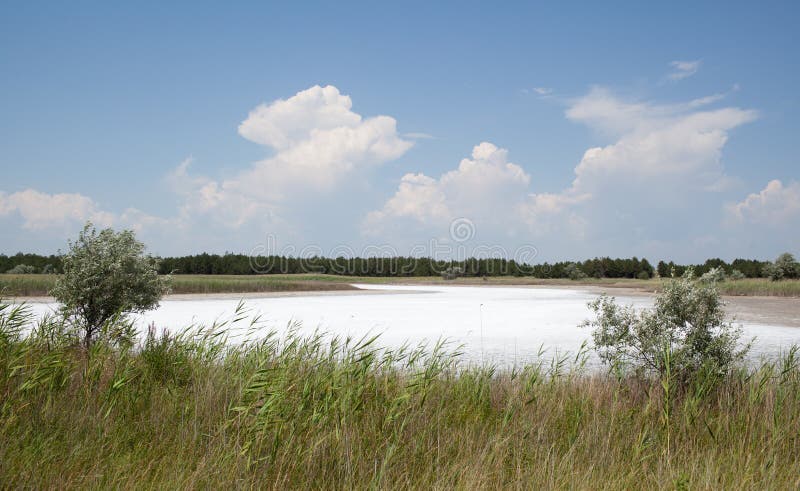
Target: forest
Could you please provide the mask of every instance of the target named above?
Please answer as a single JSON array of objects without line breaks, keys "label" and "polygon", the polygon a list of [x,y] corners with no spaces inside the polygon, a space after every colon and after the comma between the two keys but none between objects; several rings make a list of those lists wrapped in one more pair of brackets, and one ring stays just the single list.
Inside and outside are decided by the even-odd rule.
[{"label": "forest", "polygon": [[[654,268],[647,259],[599,257],[576,262],[564,261],[550,263],[528,264],[500,258],[470,258],[459,261],[412,257],[327,258],[323,257],[251,256],[243,254],[203,254],[159,258],[159,270],[161,274],[173,274],[236,275],[309,273],[354,276],[393,277],[414,277],[437,276],[454,271],[460,276],[471,277],[494,276],[529,276],[537,278],[641,278],[682,276],[689,267],[693,268],[696,275],[701,275],[715,268],[720,268],[730,275],[735,269],[748,278],[767,277],[765,269],[771,262],[751,259],[736,259],[729,263],[719,258],[713,258],[698,264],[677,264],[672,261],[659,261]],[[18,253],[13,255],[0,255],[0,273],[59,273],[62,267],[60,256]]]}]

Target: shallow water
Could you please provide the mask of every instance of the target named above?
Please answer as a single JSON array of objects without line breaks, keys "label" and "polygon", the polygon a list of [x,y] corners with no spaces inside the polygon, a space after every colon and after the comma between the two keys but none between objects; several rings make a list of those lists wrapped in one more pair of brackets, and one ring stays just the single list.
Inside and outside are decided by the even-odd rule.
[{"label": "shallow water", "polygon": [[[434,286],[355,285],[366,290],[386,290],[380,294],[374,292],[361,294],[250,298],[246,300],[247,307],[262,315],[263,328],[257,333],[262,335],[271,330],[284,331],[291,322],[301,322],[300,332],[310,333],[317,329],[331,333],[359,338],[370,333],[381,333],[379,344],[385,347],[396,347],[405,343],[434,342],[442,337],[450,341],[452,349],[460,345],[466,361],[492,363],[504,366],[523,364],[537,359],[541,348],[547,349],[543,357],[550,358],[555,353],[576,352],[591,338],[589,330],[577,326],[591,314],[586,304],[597,294],[571,289]],[[174,332],[191,324],[211,324],[215,319],[230,319],[239,300],[234,299],[202,299],[180,300],[164,300],[158,309],[137,317],[140,328],[153,323],[159,328],[167,328]],[[794,344],[800,344],[800,328],[749,323],[743,324],[745,338],[757,337],[751,356],[754,360],[764,355],[774,355]],[[653,305],[650,297],[621,297],[617,301],[641,307]],[[40,312],[53,308],[53,304],[33,304],[35,311]],[[595,365],[597,360],[590,356],[589,365]]]}]

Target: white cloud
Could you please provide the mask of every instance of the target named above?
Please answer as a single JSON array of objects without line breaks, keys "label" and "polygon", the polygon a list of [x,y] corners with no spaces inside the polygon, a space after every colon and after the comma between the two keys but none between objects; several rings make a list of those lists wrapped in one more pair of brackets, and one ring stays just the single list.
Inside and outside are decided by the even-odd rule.
[{"label": "white cloud", "polygon": [[75,193],[48,194],[32,189],[26,190],[10,194],[0,193],[0,215],[9,215],[16,212],[23,218],[23,227],[32,230],[38,230],[68,226],[75,223],[90,220],[101,226],[107,226],[113,224],[114,218],[112,214],[100,210],[97,205],[91,198]]},{"label": "white cloud", "polygon": [[253,219],[272,220],[283,204],[304,195],[322,193],[335,189],[346,177],[396,159],[405,153],[414,143],[398,136],[395,119],[387,116],[364,118],[351,110],[351,99],[332,86],[314,86],[289,98],[257,106],[239,126],[239,133],[247,139],[270,148],[275,154],[226,179],[218,181],[202,177],[193,177],[188,174],[189,163],[183,163],[168,177],[174,188],[185,197],[183,215],[211,214],[220,221],[237,227]]},{"label": "white cloud", "polygon": [[[549,253],[562,256],[569,250],[577,251],[585,242],[567,240],[584,238],[598,247],[581,254],[596,254],[605,247],[614,254],[639,253],[632,242],[658,244],[671,236],[691,234],[707,225],[697,218],[697,206],[718,206],[718,194],[737,186],[739,181],[725,173],[721,155],[731,130],[757,118],[756,112],[733,107],[705,110],[707,105],[723,99],[716,95],[683,103],[667,104],[623,100],[606,89],[594,87],[584,96],[572,101],[566,111],[566,118],[586,125],[608,140],[608,144],[587,149],[574,170],[575,176],[570,186],[558,193],[531,189],[529,176],[520,166],[507,162],[507,151],[485,142],[475,148],[471,159],[464,159],[457,168],[436,179],[422,174],[406,174],[395,193],[380,209],[370,213],[364,223],[365,232],[396,233],[401,227],[386,227],[402,217],[443,230],[446,221],[465,216],[477,223],[479,231],[508,231],[534,241],[546,255],[548,247],[565,249]],[[685,233],[675,229],[675,224],[687,224]],[[702,216],[713,222],[712,213]]]},{"label": "white cloud", "polygon": [[513,212],[526,198],[530,177],[521,167],[508,161],[507,151],[486,141],[473,148],[471,158],[462,159],[457,169],[445,173],[437,179],[421,174],[407,174],[402,178],[397,191],[385,204],[382,209],[369,213],[364,223],[364,231],[369,234],[381,231],[396,218],[411,218],[422,224],[443,226],[456,217],[467,217],[473,221],[486,223],[497,222],[500,215]]},{"label": "white cloud", "polygon": [[727,140],[729,131],[756,118],[757,112],[732,107],[705,111],[693,110],[697,103],[665,105],[623,101],[604,89],[597,88],[574,102],[565,113],[569,119],[586,124],[602,133],[615,137],[618,141],[603,147],[594,147],[587,150],[575,171],[576,176],[573,186],[578,192],[591,192],[599,183],[610,179],[626,181],[658,180],[663,185],[663,179],[681,179],[684,184],[694,185],[684,178],[695,177],[699,186],[711,186],[725,176],[720,161],[721,151]]},{"label": "white cloud", "polygon": [[669,64],[673,70],[668,76],[671,80],[676,81],[692,76],[698,71],[701,65],[701,60],[695,60],[693,61],[674,61]]},{"label": "white cloud", "polygon": [[554,89],[543,87],[533,87],[532,90],[536,93],[541,96],[546,96],[552,94],[553,90]]},{"label": "white cloud", "polygon": [[800,217],[800,182],[794,181],[784,186],[780,180],[772,180],[758,193],[749,194],[743,201],[725,207],[729,218],[738,223],[757,224],[765,224],[773,226],[783,226],[795,223]]},{"label": "white cloud", "polygon": [[89,197],[76,193],[68,193],[48,194],[31,188],[8,195],[0,191],[0,216],[7,216],[17,213],[22,219],[24,229],[40,231],[52,229],[59,230],[66,230],[89,221],[100,227],[118,226],[140,231],[147,227],[166,224],[167,220],[149,215],[135,208],[127,208],[121,215],[102,210],[96,202]]}]

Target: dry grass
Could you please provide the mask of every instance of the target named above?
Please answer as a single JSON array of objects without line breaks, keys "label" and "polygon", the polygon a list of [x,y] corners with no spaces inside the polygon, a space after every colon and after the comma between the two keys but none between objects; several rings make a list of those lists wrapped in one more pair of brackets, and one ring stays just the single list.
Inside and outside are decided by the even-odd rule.
[{"label": "dry grass", "polygon": [[800,297],[800,280],[789,280],[773,281],[766,279],[741,279],[743,280],[725,281],[717,284],[721,294],[726,295],[749,296],[767,296],[790,297]]},{"label": "dry grass", "polygon": [[275,335],[234,349],[224,342],[231,324],[215,325],[195,335],[153,337],[133,350],[98,343],[89,354],[73,346],[57,323],[26,337],[15,332],[25,314],[6,308],[0,314],[0,480],[9,488],[213,488],[308,489],[416,488],[451,489],[514,488],[796,489],[800,484],[800,373],[796,351],[755,369],[738,371],[723,379],[702,377],[683,387],[665,389],[662,381],[586,373],[565,359],[510,371],[462,366],[440,346],[389,352],[377,348],[377,341]]},{"label": "dry grass", "polygon": [[[353,290],[351,283],[393,284],[412,284],[509,286],[516,285],[543,286],[599,286],[607,288],[631,288],[649,292],[656,292],[661,289],[662,279],[640,280],[636,279],[592,278],[576,281],[565,279],[541,279],[529,277],[490,277],[485,280],[478,278],[461,278],[451,281],[445,281],[438,277],[360,277],[314,274],[278,274],[274,275],[173,275],[172,293],[237,293],[260,292],[347,290]],[[745,279],[721,282],[717,285],[722,295],[800,297],[800,280],[771,281],[767,279]],[[0,274],[0,294],[7,296],[45,296],[52,289],[57,275],[22,275]]]},{"label": "dry grass", "polygon": [[[317,275],[172,275],[172,292],[181,294],[186,293],[235,293],[301,291],[354,290],[354,288],[344,281],[332,281],[323,276]],[[53,287],[58,275],[28,274],[24,275],[0,274],[0,294],[7,296],[46,296]]]}]

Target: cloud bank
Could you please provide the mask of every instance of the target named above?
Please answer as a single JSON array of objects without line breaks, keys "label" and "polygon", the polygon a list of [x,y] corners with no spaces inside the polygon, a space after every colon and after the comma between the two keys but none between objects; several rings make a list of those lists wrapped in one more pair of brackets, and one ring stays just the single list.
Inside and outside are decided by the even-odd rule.
[{"label": "cloud bank", "polygon": [[[479,141],[466,156],[438,175],[430,175],[420,163],[402,163],[404,174],[387,193],[377,192],[371,202],[358,193],[375,182],[375,170],[402,158],[425,133],[398,133],[396,119],[383,115],[365,117],[354,111],[351,98],[332,86],[313,86],[292,96],[256,106],[237,127],[241,137],[264,148],[265,158],[217,178],[193,172],[193,159],[186,159],[164,177],[178,204],[172,217],[155,217],[130,206],[120,213],[106,210],[89,197],[75,193],[49,194],[32,189],[0,195],[0,216],[17,216],[28,231],[72,230],[88,219],[101,226],[130,227],[156,237],[181,236],[183,253],[198,247],[219,249],[263,238],[265,232],[282,234],[301,244],[334,240],[337,230],[345,239],[407,244],[445,236],[452,221],[466,217],[477,226],[476,241],[506,245],[533,244],[547,257],[560,258],[601,254],[675,257],[676,250],[695,254],[699,247],[716,248],[741,236],[747,226],[783,227],[800,224],[800,183],[771,180],[763,190],[744,196],[732,194],[743,182],[727,172],[721,155],[733,131],[759,117],[755,110],[719,105],[732,91],[669,104],[626,99],[603,87],[593,87],[583,95],[565,102],[564,118],[587,129],[601,144],[586,148],[575,162],[563,162],[563,172],[572,172],[571,182],[562,190],[545,189],[533,178],[542,171],[537,162],[518,163],[510,158],[512,152],[490,141]],[[699,62],[676,62],[673,66],[683,79],[698,70]]]}]

